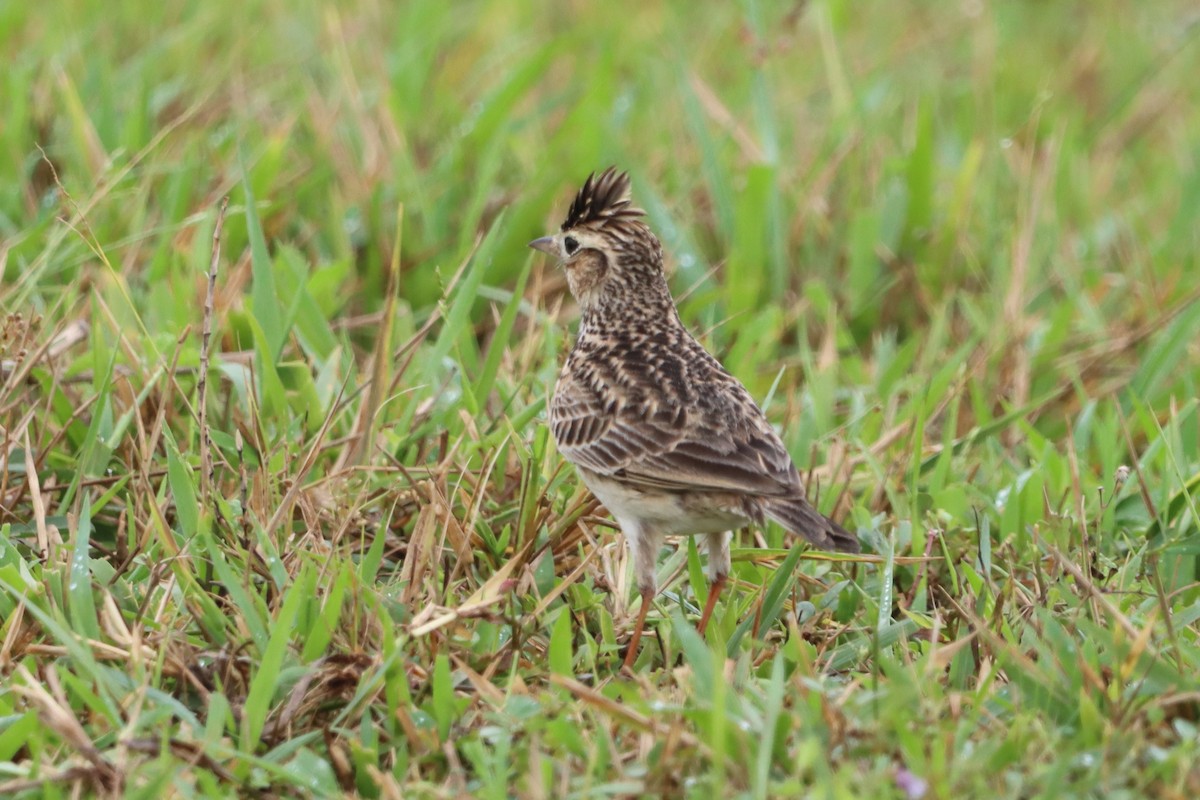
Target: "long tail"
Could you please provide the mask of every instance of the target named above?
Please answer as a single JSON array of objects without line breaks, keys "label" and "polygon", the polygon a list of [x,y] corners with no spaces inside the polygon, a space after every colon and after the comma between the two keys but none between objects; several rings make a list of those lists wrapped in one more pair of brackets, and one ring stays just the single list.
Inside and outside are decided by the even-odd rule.
[{"label": "long tail", "polygon": [[765,514],[790,531],[803,537],[818,547],[827,550],[855,553],[861,551],[857,537],[818,511],[803,498],[765,500],[762,507]]}]

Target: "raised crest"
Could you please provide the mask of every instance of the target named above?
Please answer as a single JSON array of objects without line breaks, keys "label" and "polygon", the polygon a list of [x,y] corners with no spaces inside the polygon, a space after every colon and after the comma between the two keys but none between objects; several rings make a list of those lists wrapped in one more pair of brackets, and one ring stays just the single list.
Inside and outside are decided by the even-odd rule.
[{"label": "raised crest", "polygon": [[631,205],[630,194],[630,180],[627,172],[618,172],[615,167],[609,167],[597,176],[595,172],[590,174],[571,205],[566,219],[562,225],[562,230],[593,223],[603,224],[612,219],[644,216],[645,211]]}]

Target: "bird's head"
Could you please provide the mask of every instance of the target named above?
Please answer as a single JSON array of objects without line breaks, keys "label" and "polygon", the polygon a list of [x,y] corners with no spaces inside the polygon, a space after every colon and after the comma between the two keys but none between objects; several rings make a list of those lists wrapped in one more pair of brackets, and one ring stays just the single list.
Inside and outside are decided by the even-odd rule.
[{"label": "bird's head", "polygon": [[650,292],[657,296],[664,289],[662,249],[659,241],[642,219],[645,212],[631,205],[629,175],[610,167],[599,175],[590,175],[576,196],[558,233],[531,241],[529,246],[558,259],[566,272],[571,292],[585,311],[607,304],[635,300],[637,295]]}]

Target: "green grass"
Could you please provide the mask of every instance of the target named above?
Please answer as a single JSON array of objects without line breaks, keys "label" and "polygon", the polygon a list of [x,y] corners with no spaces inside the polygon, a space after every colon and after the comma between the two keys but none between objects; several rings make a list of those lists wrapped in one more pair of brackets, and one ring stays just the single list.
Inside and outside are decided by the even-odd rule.
[{"label": "green grass", "polygon": [[[602,797],[647,795],[861,797],[1182,798],[1200,795],[1200,147],[1200,22],[1191,2],[931,3],[620,3],[244,3],[0,3],[0,274],[0,794],[169,796]],[[683,318],[765,404],[824,509],[858,530],[869,554],[856,560],[798,551],[779,529],[738,533],[733,580],[704,641],[692,627],[705,595],[701,553],[685,540],[659,561],[662,585],[635,678],[617,672],[636,603],[621,539],[552,447],[544,410],[576,316],[561,274],[524,245],[557,223],[582,178],[612,162],[631,170],[636,198],[663,239]],[[213,233],[226,196],[208,360],[201,357]]]}]

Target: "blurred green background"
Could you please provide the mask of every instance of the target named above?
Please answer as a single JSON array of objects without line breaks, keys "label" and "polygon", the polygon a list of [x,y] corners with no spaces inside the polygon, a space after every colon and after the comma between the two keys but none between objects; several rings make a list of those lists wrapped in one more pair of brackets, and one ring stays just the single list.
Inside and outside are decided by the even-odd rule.
[{"label": "blurred green background", "polygon": [[[677,287],[711,287],[693,297],[697,308],[720,304],[729,315],[812,292],[811,303],[835,300],[860,345],[882,327],[913,325],[958,292],[995,299],[1002,308],[1025,214],[1033,217],[1023,311],[1036,314],[1065,299],[1082,325],[1127,317],[1129,294],[1179,293],[1196,250],[1196,66],[1194,9],[1189,2],[727,3],[696,10],[688,3],[461,3],[295,3],[241,2],[166,8],[151,3],[6,5],[0,23],[8,56],[4,88],[2,227],[8,279],[50,287],[68,283],[93,255],[77,236],[47,248],[57,206],[39,144],[78,203],[105,189],[88,218],[121,275],[150,291],[196,273],[189,231],[248,171],[269,240],[298,247],[314,268],[346,264],[338,292],[350,312],[377,307],[398,203],[405,203],[404,298],[419,307],[439,298],[434,267],[448,268],[503,209],[506,223],[489,283],[510,285],[521,267],[527,238],[557,220],[573,189],[590,170],[615,163],[632,170],[637,194],[671,253]],[[245,244],[245,231],[231,219],[228,244],[232,253]],[[170,301],[153,309],[179,314]]]}]

